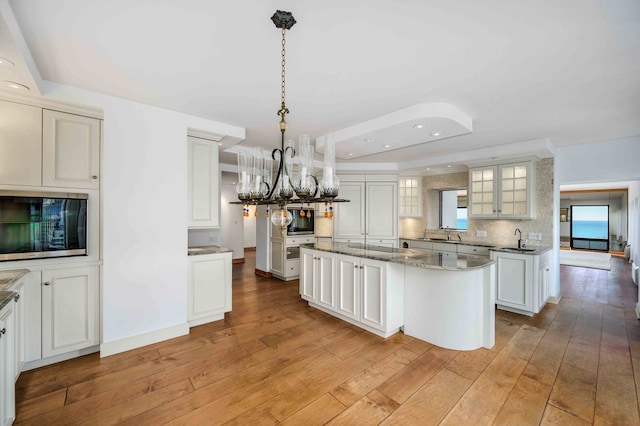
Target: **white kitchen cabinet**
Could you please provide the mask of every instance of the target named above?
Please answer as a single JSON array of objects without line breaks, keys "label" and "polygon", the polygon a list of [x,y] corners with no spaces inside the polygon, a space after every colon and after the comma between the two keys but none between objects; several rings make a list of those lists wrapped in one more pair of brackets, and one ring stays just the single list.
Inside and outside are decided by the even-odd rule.
[{"label": "white kitchen cabinet", "polygon": [[303,271],[300,280],[300,293],[303,299],[318,305],[329,311],[335,311],[337,302],[335,273],[336,269],[336,255],[332,253],[301,248],[301,259]]},{"label": "white kitchen cabinet", "polygon": [[15,333],[14,337],[15,341],[14,364],[14,381],[16,381],[25,364],[26,331],[25,324],[25,295],[25,277],[22,277],[13,287],[12,291],[17,293],[14,299],[14,313]]},{"label": "white kitchen cabinet", "polygon": [[337,302],[336,311],[340,314],[357,321],[361,320],[361,279],[360,258],[344,255],[338,255],[336,260]]},{"label": "white kitchen cabinet", "polygon": [[232,252],[221,253],[195,255],[189,256],[188,293],[188,320],[191,327],[209,322],[224,319],[224,313],[232,310]]},{"label": "white kitchen cabinet", "polygon": [[339,197],[350,200],[348,203],[334,203],[335,214],[334,218],[333,235],[334,241],[372,244],[392,247],[396,247],[398,243],[398,189],[397,176],[382,176],[369,175],[365,176],[342,176]]},{"label": "white kitchen cabinet", "polygon": [[42,186],[99,189],[100,161],[100,127],[102,122],[98,119],[44,109],[42,113]]},{"label": "white kitchen cabinet", "polygon": [[453,252],[453,253],[457,252],[457,244],[453,243],[443,242],[432,242],[432,250],[436,251],[447,252]]},{"label": "white kitchen cabinet", "polygon": [[316,239],[311,235],[301,235],[293,237],[285,237],[275,236],[271,238],[271,273],[276,277],[285,281],[298,279],[300,274],[300,245],[314,243]]},{"label": "white kitchen cabinet", "polygon": [[15,374],[15,364],[14,360],[15,350],[15,335],[14,310],[14,303],[10,302],[0,310],[0,425],[4,426],[11,425],[15,417],[15,384],[14,380]]},{"label": "white kitchen cabinet", "polygon": [[15,185],[41,186],[42,178],[42,108],[4,101],[0,101],[0,184]]},{"label": "white kitchen cabinet", "polygon": [[403,324],[404,314],[404,293],[403,266],[386,262],[303,248],[301,252],[301,264],[300,295],[312,306],[383,337],[396,333]]},{"label": "white kitchen cabinet", "polygon": [[188,136],[188,196],[189,204],[188,211],[189,217],[188,228],[218,228],[220,224],[220,175],[218,161],[218,141]]},{"label": "white kitchen cabinet", "polygon": [[340,184],[339,193],[339,198],[348,199],[349,203],[338,203],[334,204],[335,213],[333,220],[333,235],[334,241],[358,242],[365,243],[366,216],[365,191],[365,182],[345,182]]},{"label": "white kitchen cabinet", "polygon": [[469,202],[468,217],[473,218],[497,218],[530,219],[534,218],[535,212],[534,188],[535,184],[535,169],[532,161],[475,168],[469,169]]},{"label": "white kitchen cabinet", "polygon": [[549,262],[551,250],[537,255],[491,251],[491,258],[496,261],[496,276],[497,280],[496,305],[501,309],[530,316],[539,312],[548,299],[551,275]]},{"label": "white kitchen cabinet", "polygon": [[99,266],[85,266],[81,267],[49,270],[42,271],[42,357],[45,358],[99,345]]}]

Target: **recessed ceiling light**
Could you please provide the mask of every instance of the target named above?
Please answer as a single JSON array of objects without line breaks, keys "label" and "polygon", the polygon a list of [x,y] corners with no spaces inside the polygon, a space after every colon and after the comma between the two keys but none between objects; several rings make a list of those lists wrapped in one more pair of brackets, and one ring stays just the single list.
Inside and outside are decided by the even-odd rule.
[{"label": "recessed ceiling light", "polygon": [[392,146],[388,144],[386,144],[382,146],[385,148],[389,148]]},{"label": "recessed ceiling light", "polygon": [[15,63],[6,58],[2,57],[0,57],[0,65],[8,67],[14,67],[15,65]]},{"label": "recessed ceiling light", "polygon": [[350,156],[351,156],[355,155],[352,153],[347,154]]},{"label": "recessed ceiling light", "polygon": [[363,142],[365,142],[369,143],[373,141],[371,138],[367,138],[363,140],[365,141]]},{"label": "recessed ceiling light", "polygon": [[224,144],[220,142],[219,143],[218,141],[218,145],[221,146]]},{"label": "recessed ceiling light", "polygon": [[2,82],[4,83],[4,85],[12,89],[17,90],[29,90],[31,89],[27,86],[16,82],[4,80],[6,81]]},{"label": "recessed ceiling light", "polygon": [[429,171],[432,169],[428,168],[425,170]]},{"label": "recessed ceiling light", "polygon": [[424,127],[424,125],[422,124],[417,124],[412,127],[415,129],[420,129]]},{"label": "recessed ceiling light", "polygon": [[441,134],[441,132],[437,131],[430,133],[430,136],[435,137],[440,136]]},{"label": "recessed ceiling light", "polygon": [[448,169],[449,168],[453,167],[451,165],[447,165]]}]

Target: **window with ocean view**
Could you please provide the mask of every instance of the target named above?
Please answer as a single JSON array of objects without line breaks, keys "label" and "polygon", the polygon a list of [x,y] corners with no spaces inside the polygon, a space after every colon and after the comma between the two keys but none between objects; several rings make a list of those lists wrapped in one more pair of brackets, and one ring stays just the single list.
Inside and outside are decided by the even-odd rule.
[{"label": "window with ocean view", "polygon": [[572,238],[599,239],[607,240],[609,232],[609,206],[606,205],[602,206],[572,206],[571,227]]}]

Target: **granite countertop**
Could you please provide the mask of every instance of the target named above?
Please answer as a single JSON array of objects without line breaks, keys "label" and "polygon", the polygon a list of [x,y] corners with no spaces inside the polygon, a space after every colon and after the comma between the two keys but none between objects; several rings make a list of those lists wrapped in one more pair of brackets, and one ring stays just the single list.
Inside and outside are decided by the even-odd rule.
[{"label": "granite countertop", "polygon": [[503,247],[491,248],[490,250],[494,251],[510,253],[530,255],[539,255],[548,251],[552,249],[551,247],[527,246],[521,249],[514,247]]},{"label": "granite countertop", "polygon": [[233,250],[218,246],[195,246],[188,248],[188,256],[197,255],[216,254],[229,253]]},{"label": "granite countertop", "polygon": [[451,240],[432,238],[400,238],[401,240],[422,241],[465,245],[482,247],[486,247],[494,251],[522,254],[538,255],[552,249],[552,247],[540,246],[532,246],[530,245],[520,249],[514,246],[505,246],[488,244],[487,242]]},{"label": "granite countertop", "polygon": [[400,264],[428,269],[459,270],[464,270],[482,268],[495,262],[487,257],[422,249],[412,249],[394,248],[356,243],[320,242],[313,244],[304,244],[300,247],[370,259],[396,263]]},{"label": "granite countertop", "polygon": [[484,247],[493,248],[497,246],[490,244],[485,242],[477,241],[470,241],[450,240],[434,238],[408,238],[400,237],[401,240],[420,241],[440,243],[459,244],[467,245],[472,246]]},{"label": "granite countertop", "polygon": [[26,269],[17,269],[19,270],[0,271],[0,309],[7,305],[17,294],[13,291],[13,287],[17,282],[17,281],[30,271]]}]

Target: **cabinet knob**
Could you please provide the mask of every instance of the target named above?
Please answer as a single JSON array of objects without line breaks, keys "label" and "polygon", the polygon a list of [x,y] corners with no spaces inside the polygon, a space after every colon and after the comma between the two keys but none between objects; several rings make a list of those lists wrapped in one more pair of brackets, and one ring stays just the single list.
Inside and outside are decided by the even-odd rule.
[{"label": "cabinet knob", "polygon": [[21,295],[17,294],[14,299],[15,303],[16,301],[17,303],[20,298],[20,296]]},{"label": "cabinet knob", "polygon": [[44,282],[45,287],[46,286],[49,286],[51,283],[47,281],[48,282]]},{"label": "cabinet knob", "polygon": [[6,328],[4,328],[0,330],[0,335],[2,335],[6,334]]},{"label": "cabinet knob", "polygon": [[98,176],[97,178],[97,175],[93,175],[92,178],[92,179],[97,180]]}]

